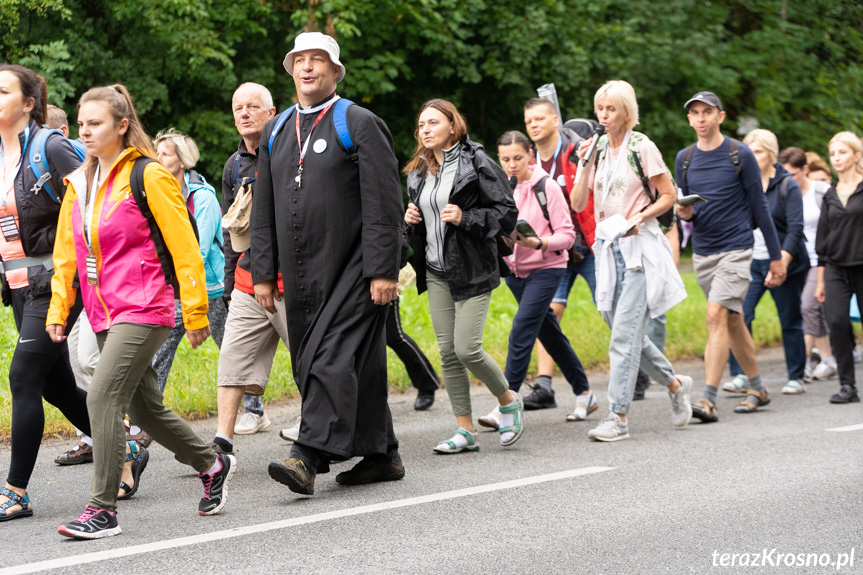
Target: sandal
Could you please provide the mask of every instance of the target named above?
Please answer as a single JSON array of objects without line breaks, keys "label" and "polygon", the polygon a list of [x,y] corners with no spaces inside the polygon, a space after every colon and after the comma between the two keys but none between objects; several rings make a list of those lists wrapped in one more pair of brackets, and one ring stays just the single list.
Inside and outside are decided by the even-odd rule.
[{"label": "sandal", "polygon": [[[464,451],[470,451],[474,452],[479,450],[479,446],[476,444],[477,438],[477,434],[469,431],[463,428],[458,428],[455,435],[450,439],[439,443],[434,449],[435,452],[445,454],[452,454]],[[462,445],[465,441],[467,443]]]},{"label": "sandal", "polygon": [[746,394],[748,389],[749,378],[742,374],[738,374],[732,379],[723,384],[722,389],[727,392],[738,394]]},{"label": "sandal", "polygon": [[[498,407],[501,414],[501,425],[498,430],[500,434],[500,442],[502,446],[509,446],[515,443],[522,436],[524,429],[523,413],[524,407],[523,401],[521,397],[518,393],[513,392],[515,399],[507,405]],[[512,413],[513,420],[511,425],[504,426],[504,418]]]},{"label": "sandal", "polygon": [[[25,494],[23,497],[8,488],[4,487],[0,489],[0,495],[6,496],[9,499],[0,506],[0,521],[7,521],[21,517],[28,517],[33,515],[33,511],[30,503],[29,494]],[[7,510],[16,505],[20,505],[22,509],[8,515]]]},{"label": "sandal", "polygon": [[566,421],[584,421],[588,415],[598,410],[599,406],[594,394],[590,393],[590,394],[577,396],[576,406],[573,412],[566,415]]},{"label": "sandal", "polygon": [[753,389],[747,389],[747,397],[742,402],[735,406],[734,411],[738,413],[753,413],[760,407],[768,405],[771,401],[769,397],[767,388],[765,387],[763,393]]},{"label": "sandal", "polygon": [[128,500],[137,492],[140,482],[140,477],[148,462],[149,458],[149,452],[143,447],[138,445],[137,441],[128,441],[131,451],[125,457],[124,462],[133,461],[131,470],[132,472],[134,483],[131,487],[122,480],[118,488],[124,491],[122,495],[118,495],[117,500]]},{"label": "sandal", "polygon": [[793,379],[788,381],[786,385],[782,388],[781,392],[784,394],[793,395],[797,395],[805,393],[806,388],[798,379]]},{"label": "sandal", "polygon": [[692,404],[692,415],[703,423],[711,423],[719,421],[718,411],[713,402],[705,398],[701,398]]}]

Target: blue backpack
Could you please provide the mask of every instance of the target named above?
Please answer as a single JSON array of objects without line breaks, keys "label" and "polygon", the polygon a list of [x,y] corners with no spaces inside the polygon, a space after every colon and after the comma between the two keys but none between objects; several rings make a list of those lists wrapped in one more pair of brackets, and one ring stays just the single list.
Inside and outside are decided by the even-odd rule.
[{"label": "blue backpack", "polygon": [[[54,192],[49,182],[52,176],[48,164],[46,152],[46,144],[49,137],[55,133],[63,136],[62,131],[55,129],[51,129],[46,126],[37,132],[29,146],[27,151],[30,168],[37,180],[33,190],[37,195],[40,190],[44,190],[49,197],[56,203],[60,203],[59,199]],[[79,159],[83,161],[86,155],[86,148],[84,144],[78,140],[67,139]]]},{"label": "blue backpack", "polygon": [[[358,163],[358,157],[348,127],[346,118],[347,110],[355,102],[341,97],[334,105],[333,118],[333,122],[339,138],[350,159],[355,163]],[[279,115],[268,142],[268,152],[272,152],[273,142],[285,123],[287,119],[291,117],[297,106],[293,107]]]}]

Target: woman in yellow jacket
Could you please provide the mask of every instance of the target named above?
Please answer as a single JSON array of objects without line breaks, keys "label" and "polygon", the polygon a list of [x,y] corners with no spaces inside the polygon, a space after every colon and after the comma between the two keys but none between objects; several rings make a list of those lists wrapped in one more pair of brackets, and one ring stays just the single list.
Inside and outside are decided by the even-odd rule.
[{"label": "woman in yellow jacket", "polygon": [[[226,488],[237,466],[234,456],[216,453],[194,433],[186,422],[163,405],[151,359],[174,326],[173,289],[166,282],[147,221],[132,195],[130,181],[134,163],[156,157],[150,141],[141,127],[128,92],[122,85],[89,89],[79,101],[79,133],[89,153],[82,167],[67,177],[68,188],[61,207],[55,247],[51,302],[45,328],[54,341],[63,341],[66,319],[77,292],[73,284],[77,272],[85,308],[102,350],[87,397],[94,448],[94,467],[88,504],[78,519],[58,527],[61,535],[81,539],[94,539],[121,533],[116,516],[117,490],[124,458],[124,417],[126,413],[156,440],[199,471],[205,492],[198,509],[201,515],[214,515],[225,506]],[[183,319],[191,345],[197,348],[209,335],[206,285],[203,264],[178,183],[164,167],[154,162],[145,164],[143,180],[147,201],[173,259],[183,307]]]}]

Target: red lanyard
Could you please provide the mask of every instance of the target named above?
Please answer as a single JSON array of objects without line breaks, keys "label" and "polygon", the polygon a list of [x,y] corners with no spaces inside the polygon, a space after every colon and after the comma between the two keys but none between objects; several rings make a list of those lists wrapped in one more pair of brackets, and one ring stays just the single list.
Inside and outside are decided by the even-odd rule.
[{"label": "red lanyard", "polygon": [[312,138],[312,134],[315,128],[333,104],[331,104],[322,110],[315,120],[311,128],[305,144],[301,144],[300,123],[300,115],[299,108],[297,108],[296,119],[296,132],[298,143],[300,150],[298,168],[298,173],[295,180],[301,188],[301,178],[303,170],[304,159],[309,143]]}]

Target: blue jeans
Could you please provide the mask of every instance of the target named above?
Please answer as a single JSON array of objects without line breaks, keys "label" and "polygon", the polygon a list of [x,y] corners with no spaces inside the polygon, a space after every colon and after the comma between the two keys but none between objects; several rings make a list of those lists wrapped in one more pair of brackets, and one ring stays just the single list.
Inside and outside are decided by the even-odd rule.
[{"label": "blue jeans", "polygon": [[583,260],[577,263],[570,261],[564,272],[556,293],[555,293],[551,303],[561,303],[566,305],[569,295],[578,275],[580,275],[584,278],[588,285],[595,303],[595,287],[596,283],[595,266],[595,257],[593,253],[588,250]]},{"label": "blue jeans", "polygon": [[646,281],[643,268],[635,269],[627,269],[616,242],[612,247],[615,258],[616,272],[617,277],[612,311],[601,313],[611,330],[609,349],[610,372],[609,377],[608,398],[611,411],[620,414],[627,414],[634,393],[636,378],[640,367],[654,380],[668,387],[675,379],[673,367],[663,354],[646,334],[650,317],[648,312],[646,290]]},{"label": "blue jeans", "polygon": [[549,306],[565,271],[561,268],[534,270],[527,278],[521,278],[511,275],[506,278],[506,282],[519,304],[518,310],[514,318],[510,335],[505,374],[510,390],[518,391],[528,371],[532,349],[537,336],[577,395],[589,390],[587,376],[579,359],[567,338],[562,331],[556,317]]},{"label": "blue jeans", "polygon": [[[790,380],[803,378],[806,354],[803,329],[802,302],[802,293],[807,277],[807,273],[798,273],[788,277],[782,285],[769,289],[776,306],[781,326],[788,378]],[[753,260],[751,264],[752,280],[744,300],[744,321],[750,332],[752,322],[755,318],[755,308],[768,289],[763,284],[769,270],[769,260]],[[733,377],[744,372],[730,351],[729,353],[729,370]]]}]

